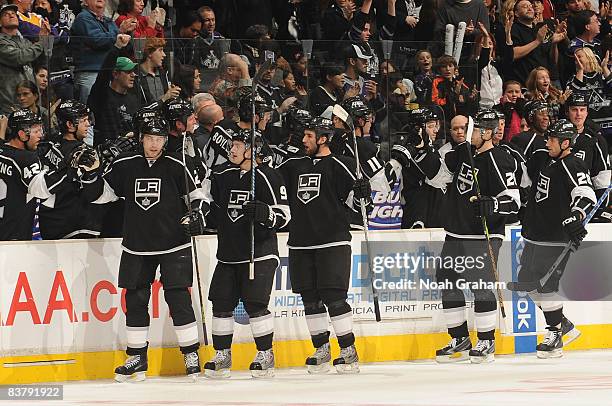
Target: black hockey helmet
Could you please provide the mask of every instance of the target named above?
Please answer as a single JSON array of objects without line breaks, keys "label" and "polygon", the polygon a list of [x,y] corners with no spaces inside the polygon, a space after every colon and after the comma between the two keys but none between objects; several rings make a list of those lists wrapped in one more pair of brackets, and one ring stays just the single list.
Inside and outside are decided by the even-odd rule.
[{"label": "black hockey helmet", "polygon": [[[239,141],[244,143],[246,149],[251,148],[252,134],[252,129],[241,129],[240,131],[234,132],[232,137],[232,141]],[[255,145],[254,152],[256,156],[259,156],[266,143],[260,131],[255,130],[255,134],[254,139]]]},{"label": "black hockey helmet", "polygon": [[481,129],[490,129],[495,130],[499,125],[499,119],[497,113],[490,109],[486,109],[480,111],[476,116],[474,122],[474,126]]},{"label": "black hockey helmet", "polygon": [[499,120],[505,120],[505,115],[502,109],[502,105],[500,104],[498,105],[493,106],[492,110],[495,112]]},{"label": "black hockey helmet", "polygon": [[187,120],[194,112],[193,108],[190,102],[181,98],[174,98],[164,103],[164,109],[163,113],[165,119],[173,129],[177,120],[185,124],[186,124]]},{"label": "black hockey helmet", "polygon": [[145,123],[153,119],[164,119],[164,114],[162,110],[163,105],[159,102],[155,102],[141,108],[133,115],[132,122],[134,133],[137,137],[140,134],[141,128]]},{"label": "black hockey helmet", "polygon": [[142,138],[143,135],[150,135],[168,137],[169,129],[167,121],[160,117],[155,117],[147,120],[148,121],[143,122],[139,129]]},{"label": "black hockey helmet", "polygon": [[358,118],[365,118],[371,111],[367,105],[364,99],[360,96],[355,96],[347,99],[342,102],[341,106],[350,116],[354,120]]},{"label": "black hockey helmet", "polygon": [[438,121],[439,117],[436,112],[431,109],[427,107],[424,107],[415,109],[409,111],[409,117],[410,123],[416,127],[420,127],[424,125],[428,122],[434,121]]},{"label": "black hockey helmet", "polygon": [[575,92],[570,95],[570,96],[565,103],[566,107],[579,106],[584,106],[588,107],[589,103],[588,97],[583,93],[581,92]]},{"label": "black hockey helmet", "polygon": [[307,110],[301,109],[293,106],[289,108],[288,112],[285,116],[285,129],[291,134],[297,134],[301,136],[303,133],[303,129],[304,127],[312,117],[311,113]]},{"label": "black hockey helmet", "polygon": [[27,131],[31,126],[36,125],[42,124],[42,119],[39,114],[33,112],[29,109],[17,109],[9,114],[8,118],[7,129],[6,139],[9,140],[17,137],[18,132],[21,130]]},{"label": "black hockey helmet", "polygon": [[327,142],[325,143],[330,143],[335,133],[335,129],[332,121],[328,119],[321,117],[313,117],[304,127],[305,130],[311,130],[315,132],[317,140],[323,136],[327,137]]},{"label": "black hockey helmet", "polygon": [[267,104],[266,100],[257,92],[254,94],[248,93],[241,96],[238,100],[237,104],[239,117],[241,121],[245,122],[249,122],[252,120],[253,102],[255,105],[255,113],[259,115],[269,111],[273,111],[273,108]]},{"label": "black hockey helmet", "polygon": [[369,60],[373,55],[372,49],[368,43],[363,41],[357,41],[359,42],[354,42],[349,45],[345,50],[345,59],[351,58],[355,58]]},{"label": "black hockey helmet", "polygon": [[558,138],[561,143],[565,139],[570,140],[570,147],[574,142],[577,135],[577,130],[573,123],[566,119],[560,119],[551,125],[548,129],[546,133],[546,137],[551,137]]},{"label": "black hockey helmet", "polygon": [[56,115],[60,129],[60,131],[65,132],[67,131],[67,122],[71,122],[73,125],[77,125],[78,120],[84,117],[87,117],[91,119],[91,112],[89,108],[84,104],[79,101],[75,100],[66,100],[59,105],[56,110]]},{"label": "black hockey helmet", "polygon": [[549,107],[547,103],[543,101],[539,100],[531,100],[526,102],[523,108],[524,116],[528,123],[528,124],[533,125],[533,118],[536,113],[540,111],[544,111],[549,112]]}]

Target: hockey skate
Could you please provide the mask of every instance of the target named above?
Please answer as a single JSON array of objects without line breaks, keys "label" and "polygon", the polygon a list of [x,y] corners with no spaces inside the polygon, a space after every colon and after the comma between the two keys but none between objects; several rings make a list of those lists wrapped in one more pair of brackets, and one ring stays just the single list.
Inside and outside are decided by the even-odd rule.
[{"label": "hockey skate", "polygon": [[250,369],[252,377],[257,378],[274,377],[274,354],[272,349],[263,351],[258,351],[253,361],[250,365]]},{"label": "hockey skate", "polygon": [[215,355],[213,359],[205,364],[204,368],[205,372],[205,377],[215,379],[222,379],[230,377],[230,369],[232,364],[231,357],[231,349],[224,349],[222,350],[217,350]]},{"label": "hockey skate", "polygon": [[345,348],[341,348],[339,358],[334,359],[333,363],[338,373],[343,374],[350,374],[359,373],[358,356],[355,346],[351,344],[351,346]]},{"label": "hockey skate", "polygon": [[330,368],[329,364],[331,360],[330,347],[329,343],[326,343],[316,349],[314,354],[306,359],[306,365],[309,373],[314,374],[319,374],[328,372]]},{"label": "hockey skate", "polygon": [[129,356],[125,362],[125,364],[116,368],[115,371],[115,380],[118,382],[124,382],[128,381],[137,382],[144,381],[146,378],[146,372],[148,368],[147,355],[145,354],[143,355],[137,355]]},{"label": "hockey skate", "polygon": [[481,340],[479,339],[476,345],[473,349],[469,351],[470,361],[477,364],[485,363],[489,363],[494,361],[495,346],[495,340]]},{"label": "hockey skate", "polygon": [[199,375],[201,371],[199,356],[198,352],[194,351],[183,355],[185,364],[186,371],[186,375],[191,378],[195,380]]},{"label": "hockey skate", "polygon": [[549,358],[558,358],[563,356],[563,348],[562,331],[555,327],[547,327],[548,331],[542,343],[538,344],[536,348],[536,353],[538,358],[546,359]]},{"label": "hockey skate", "polygon": [[452,338],[448,345],[436,351],[436,362],[441,363],[450,363],[464,361],[468,359],[468,351],[472,349],[472,345],[471,341],[469,337],[459,337],[455,338]]},{"label": "hockey skate", "polygon": [[566,346],[575,340],[581,335],[581,331],[577,329],[573,323],[563,315],[561,326],[563,345]]}]

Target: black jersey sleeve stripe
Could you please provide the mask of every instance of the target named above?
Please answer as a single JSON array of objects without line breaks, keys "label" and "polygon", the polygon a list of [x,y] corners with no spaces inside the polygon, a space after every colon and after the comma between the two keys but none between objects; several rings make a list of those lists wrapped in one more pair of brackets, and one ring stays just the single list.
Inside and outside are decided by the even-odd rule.
[{"label": "black jersey sleeve stripe", "polygon": [[258,172],[264,180],[268,188],[268,190],[272,200],[272,205],[270,206],[276,205],[278,204],[277,200],[276,195],[268,178],[264,172],[260,170],[258,170]]}]

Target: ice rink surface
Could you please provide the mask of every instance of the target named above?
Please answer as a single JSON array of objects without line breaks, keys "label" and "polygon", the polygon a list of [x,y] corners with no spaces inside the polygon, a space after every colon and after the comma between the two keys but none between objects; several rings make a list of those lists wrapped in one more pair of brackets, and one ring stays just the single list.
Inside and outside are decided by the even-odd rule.
[{"label": "ice rink surface", "polygon": [[[53,401],[53,405],[63,404],[76,405],[357,405],[453,405],[493,405],[553,405],[557,406],[612,405],[612,351],[593,350],[577,352],[566,352],[562,359],[546,360],[536,359],[535,354],[515,356],[498,356],[493,364],[473,365],[468,363],[439,365],[433,361],[363,364],[358,375],[339,375],[334,371],[324,375],[308,375],[305,369],[278,369],[274,378],[256,381],[246,371],[234,372],[229,380],[218,381],[201,378],[193,382],[184,377],[153,377],[138,383],[117,383],[110,381],[67,382],[64,387],[64,401]],[[5,404],[23,404],[23,402],[10,401]]]}]

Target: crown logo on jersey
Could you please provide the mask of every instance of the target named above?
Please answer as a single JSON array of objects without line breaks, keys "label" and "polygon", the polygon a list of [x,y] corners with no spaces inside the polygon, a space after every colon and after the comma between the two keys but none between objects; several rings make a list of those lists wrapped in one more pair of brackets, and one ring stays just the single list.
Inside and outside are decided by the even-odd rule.
[{"label": "crown logo on jersey", "polygon": [[550,178],[544,175],[540,174],[540,177],[538,181],[535,198],[535,201],[538,202],[542,201],[548,198],[549,193],[550,179]]},{"label": "crown logo on jersey", "polygon": [[250,194],[248,191],[240,190],[231,190],[230,193],[230,199],[229,197],[227,212],[228,216],[232,222],[235,222],[244,216],[243,210],[243,206],[249,199]]},{"label": "crown logo on jersey", "polygon": [[[471,167],[467,163],[463,162],[458,174],[456,186],[459,193],[461,194],[465,194],[472,191],[474,181]],[[478,173],[478,169],[476,169],[475,172]]]},{"label": "crown logo on jersey", "polygon": [[139,178],[135,180],[135,190],[134,197],[136,204],[144,210],[148,210],[159,202],[161,197],[161,179],[157,178]]},{"label": "crown logo on jersey", "polygon": [[320,188],[321,174],[301,174],[298,180],[297,197],[302,203],[307,204],[319,196]]}]

